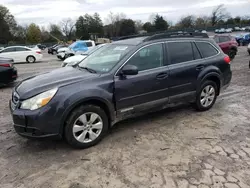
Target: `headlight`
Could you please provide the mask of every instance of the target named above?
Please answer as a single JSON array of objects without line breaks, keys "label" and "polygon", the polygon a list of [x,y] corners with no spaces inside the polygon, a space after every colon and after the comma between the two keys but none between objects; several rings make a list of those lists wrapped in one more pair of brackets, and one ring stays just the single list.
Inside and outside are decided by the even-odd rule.
[{"label": "headlight", "polygon": [[55,88],[53,89],[52,89],[37,95],[31,98],[26,100],[21,103],[21,107],[20,108],[22,109],[35,110],[44,106],[53,98],[56,93],[58,89],[59,88]]}]

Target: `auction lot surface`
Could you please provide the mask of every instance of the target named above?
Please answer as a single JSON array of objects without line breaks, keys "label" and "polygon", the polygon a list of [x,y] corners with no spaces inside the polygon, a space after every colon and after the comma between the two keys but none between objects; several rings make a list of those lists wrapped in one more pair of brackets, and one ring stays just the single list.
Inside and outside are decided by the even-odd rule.
[{"label": "auction lot surface", "polygon": [[[250,71],[248,64],[250,57],[246,51],[246,47],[240,47],[236,58],[231,64],[233,73],[233,77],[230,87],[218,98],[214,107],[209,111],[200,113],[195,111],[189,106],[183,106],[158,112],[118,123],[101,143],[94,147],[84,150],[74,150],[62,141],[46,141],[28,140],[17,135],[13,129],[11,117],[8,106],[8,101],[11,96],[11,87],[0,88],[0,176],[1,188],[8,188],[17,187],[21,188],[38,187],[83,188],[87,187],[94,188],[104,187],[117,188],[142,188],[146,187],[155,188],[161,187],[172,188],[250,188]],[[44,54],[44,61],[33,64],[16,64],[21,79],[33,74],[51,70],[60,67],[61,62],[56,60],[55,56]]]}]

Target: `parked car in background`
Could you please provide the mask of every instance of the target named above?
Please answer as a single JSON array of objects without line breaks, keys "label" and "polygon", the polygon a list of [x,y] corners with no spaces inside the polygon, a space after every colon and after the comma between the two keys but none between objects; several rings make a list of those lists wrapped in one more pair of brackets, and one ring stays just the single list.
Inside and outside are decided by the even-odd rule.
[{"label": "parked car in background", "polygon": [[235,37],[236,41],[237,41],[239,46],[244,46],[249,44],[250,42],[250,33],[245,33],[241,34]]},{"label": "parked car in background", "polygon": [[232,31],[232,28],[227,28],[225,31],[225,33],[232,33],[233,29]]},{"label": "parked car in background", "polygon": [[62,48],[58,50],[58,52],[57,57],[62,60],[66,59],[67,57],[75,55],[76,53],[80,54],[85,52],[89,50],[88,49],[87,45],[85,41],[80,40],[78,41],[77,41],[72,44],[67,48]]},{"label": "parked car in background", "polygon": [[250,56],[250,44],[249,42],[247,50]]},{"label": "parked car in background", "polygon": [[233,36],[224,34],[225,35],[216,35],[215,34],[214,39],[218,45],[219,45],[223,52],[229,56],[232,61],[235,57],[237,53],[238,49],[238,44],[234,37]]},{"label": "parked car in background", "polygon": [[1,58],[0,56],[0,86],[2,86],[10,83],[17,79],[18,76],[17,71],[17,70],[13,65],[14,62],[13,59],[7,58]]},{"label": "parked car in background", "polygon": [[63,44],[57,44],[49,48],[48,49],[48,53],[53,55],[58,53],[56,52],[61,48],[69,47],[67,45]]},{"label": "parked car in background", "polygon": [[220,28],[218,33],[225,33],[226,31],[226,29],[225,28],[221,28],[221,30]]},{"label": "parked car in background", "polygon": [[21,46],[12,46],[10,47],[4,48],[4,49],[0,51],[0,57],[9,58],[13,59],[14,61],[14,63],[21,62],[33,63],[42,59],[43,55],[41,54],[41,50],[39,49],[32,49],[27,47]]},{"label": "parked car in background", "polygon": [[63,67],[68,66],[74,66],[81,62],[84,59],[89,55],[100,49],[105,45],[107,44],[101,44],[97,46],[96,46],[89,50],[79,55],[74,55],[65,59],[61,66]]},{"label": "parked car in background", "polygon": [[241,28],[239,27],[234,27],[234,31],[241,31]]},{"label": "parked car in background", "polygon": [[42,50],[45,50],[46,49],[46,45],[38,44],[37,43],[37,47]]},{"label": "parked car in background", "polygon": [[93,48],[96,46],[94,41],[88,40],[81,40],[77,41],[72,44],[67,48],[62,48],[58,50],[58,54],[57,57],[62,60],[66,59],[68,57],[76,54],[80,54],[92,49]]},{"label": "parked car in background", "polygon": [[230,67],[230,58],[224,54],[218,45],[205,34],[201,33],[184,34],[178,38],[179,34],[162,33],[145,37],[145,36],[118,41],[107,45],[91,54],[75,68],[70,67],[62,68],[24,80],[13,89],[10,105],[15,130],[19,135],[32,138],[59,137],[64,137],[69,144],[78,148],[86,148],[94,145],[101,141],[108,131],[116,122],[134,115],[165,108],[170,104],[178,102],[192,103],[198,111],[205,111],[211,109],[222,90],[228,86],[231,80],[232,74]]}]

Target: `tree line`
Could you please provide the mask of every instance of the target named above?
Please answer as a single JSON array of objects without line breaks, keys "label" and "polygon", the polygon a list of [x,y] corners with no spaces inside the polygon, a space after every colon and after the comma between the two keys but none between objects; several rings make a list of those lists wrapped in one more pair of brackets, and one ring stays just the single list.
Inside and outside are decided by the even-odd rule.
[{"label": "tree line", "polygon": [[250,17],[244,16],[231,17],[224,6],[220,5],[213,10],[210,15],[202,15],[200,16],[188,15],[181,17],[179,21],[175,24],[168,20],[163,16],[158,14],[154,14],[150,16],[150,21],[144,23],[140,20],[134,20],[129,18],[123,13],[114,13],[110,12],[105,19],[105,26],[99,14],[95,13],[92,15],[88,14],[80,15],[76,21],[69,18],[64,19],[57,23],[50,24],[47,28],[41,27],[34,23],[27,25],[21,25],[16,22],[15,18],[11,13],[7,7],[0,5],[0,44],[25,44],[48,43],[62,41],[67,41],[75,39],[89,39],[94,37],[104,37],[108,38],[131,35],[146,32],[152,32],[172,30],[178,30],[196,28],[218,27],[225,25],[250,25]]}]

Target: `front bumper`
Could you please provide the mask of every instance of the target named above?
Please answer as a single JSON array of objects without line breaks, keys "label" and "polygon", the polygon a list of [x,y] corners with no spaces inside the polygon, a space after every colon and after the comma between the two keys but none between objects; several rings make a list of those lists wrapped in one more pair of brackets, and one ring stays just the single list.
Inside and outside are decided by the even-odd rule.
[{"label": "front bumper", "polygon": [[65,57],[65,53],[58,53],[57,56],[59,59],[64,59]]},{"label": "front bumper", "polygon": [[10,107],[12,118],[13,118],[14,126],[15,131],[20,135],[24,137],[31,138],[61,138],[61,129],[60,124],[61,118],[55,115],[55,109],[48,107],[43,107],[40,109],[32,111],[30,110],[25,110],[19,109],[14,106],[12,101],[10,101]]}]

